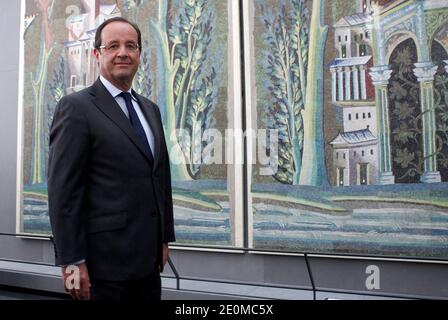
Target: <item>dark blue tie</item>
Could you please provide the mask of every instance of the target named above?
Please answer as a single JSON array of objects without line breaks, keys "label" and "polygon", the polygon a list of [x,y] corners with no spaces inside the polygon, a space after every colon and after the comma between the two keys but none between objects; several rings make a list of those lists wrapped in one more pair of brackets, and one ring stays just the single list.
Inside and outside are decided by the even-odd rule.
[{"label": "dark blue tie", "polygon": [[148,142],[147,137],[142,125],[134,108],[132,102],[132,98],[130,93],[128,92],[123,92],[119,94],[124,98],[128,112],[129,112],[129,119],[137,135],[145,148],[145,150],[151,161],[152,162],[154,161],[152,152],[150,146]]}]

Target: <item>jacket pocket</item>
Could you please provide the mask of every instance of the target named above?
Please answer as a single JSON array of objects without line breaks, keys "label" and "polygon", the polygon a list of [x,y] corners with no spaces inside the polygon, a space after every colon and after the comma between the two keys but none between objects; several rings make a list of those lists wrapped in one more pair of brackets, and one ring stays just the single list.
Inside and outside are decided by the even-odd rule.
[{"label": "jacket pocket", "polygon": [[127,216],[126,212],[121,212],[119,213],[111,214],[98,217],[92,218],[88,220],[88,233],[95,233],[122,229],[126,226],[127,222]]}]

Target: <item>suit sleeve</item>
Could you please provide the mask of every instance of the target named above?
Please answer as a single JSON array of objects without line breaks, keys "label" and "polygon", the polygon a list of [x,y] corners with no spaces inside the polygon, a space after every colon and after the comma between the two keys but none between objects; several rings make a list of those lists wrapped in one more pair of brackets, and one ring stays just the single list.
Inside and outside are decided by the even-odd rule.
[{"label": "suit sleeve", "polygon": [[[166,155],[167,159],[165,163],[165,169],[164,176],[166,180],[165,183],[166,187],[165,208],[163,219],[164,222],[163,227],[164,228],[163,233],[163,242],[165,243],[172,242],[176,241],[175,236],[174,226],[173,207],[172,192],[171,177],[170,168],[169,153],[167,149],[166,142],[164,138],[164,133],[162,132],[163,143],[162,147]],[[161,123],[162,122],[159,107],[155,106],[157,112]],[[163,128],[163,124],[161,127]]]},{"label": "suit sleeve", "polygon": [[[170,166],[169,155],[167,151],[168,162],[167,160],[167,171],[166,175],[167,179],[166,183],[167,187],[167,194],[166,198],[164,222],[164,242],[166,243],[175,241],[175,237],[173,211],[172,189],[171,182]],[[166,150],[166,144],[165,147]]]},{"label": "suit sleeve", "polygon": [[75,105],[71,98],[64,98],[57,104],[50,132],[50,146],[48,169],[48,191],[49,213],[55,247],[56,265],[66,265],[86,258],[86,232],[85,215],[83,211],[84,196],[86,187],[86,169],[89,146],[89,133],[87,120],[80,107]]}]

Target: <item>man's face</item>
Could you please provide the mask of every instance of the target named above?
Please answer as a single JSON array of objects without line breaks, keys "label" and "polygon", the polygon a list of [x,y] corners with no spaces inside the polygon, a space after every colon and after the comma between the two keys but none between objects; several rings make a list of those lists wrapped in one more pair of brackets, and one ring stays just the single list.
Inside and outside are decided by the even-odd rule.
[{"label": "man's face", "polygon": [[[101,33],[101,45],[107,48],[95,49],[94,52],[96,58],[99,64],[100,74],[116,86],[123,90],[128,90],[132,83],[133,78],[140,64],[140,50],[133,51],[126,48],[126,45],[133,44],[138,44],[138,36],[136,30],[129,24],[124,22],[116,21],[105,26]],[[119,49],[115,51],[111,50],[106,50],[112,45],[118,45]]]}]

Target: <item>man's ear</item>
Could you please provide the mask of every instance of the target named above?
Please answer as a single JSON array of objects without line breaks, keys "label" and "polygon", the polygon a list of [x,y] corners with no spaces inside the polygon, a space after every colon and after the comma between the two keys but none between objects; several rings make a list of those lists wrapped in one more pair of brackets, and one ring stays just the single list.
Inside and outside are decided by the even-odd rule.
[{"label": "man's ear", "polygon": [[97,62],[99,62],[99,58],[100,52],[96,47],[95,49],[94,47],[93,54],[97,60]]}]

